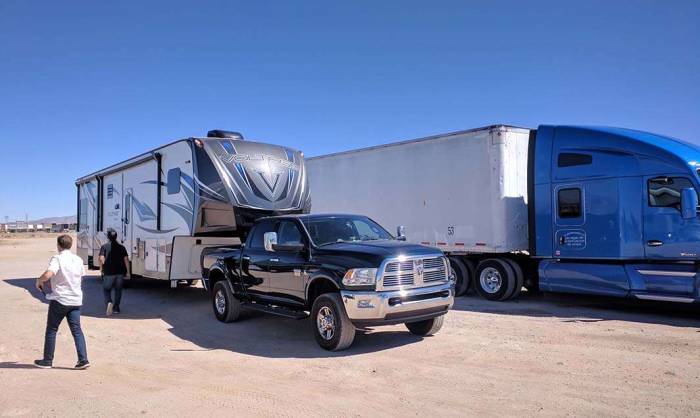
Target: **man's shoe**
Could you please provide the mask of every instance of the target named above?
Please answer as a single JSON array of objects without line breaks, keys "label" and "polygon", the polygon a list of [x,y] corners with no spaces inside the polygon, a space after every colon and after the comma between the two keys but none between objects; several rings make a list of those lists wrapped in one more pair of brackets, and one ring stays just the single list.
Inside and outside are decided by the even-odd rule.
[{"label": "man's shoe", "polygon": [[110,302],[107,305],[106,314],[107,316],[111,316],[113,313],[113,304],[114,303]]},{"label": "man's shoe", "polygon": [[121,312],[119,307],[118,306],[114,306],[113,309],[113,314],[120,314]]},{"label": "man's shoe", "polygon": [[87,361],[80,361],[75,365],[75,369],[77,369],[81,370],[86,369],[89,367],[90,367],[90,363]]},{"label": "man's shoe", "polygon": [[34,361],[34,365],[39,368],[46,369],[48,369],[52,368],[52,362],[46,360],[40,359],[42,360],[36,360]]}]

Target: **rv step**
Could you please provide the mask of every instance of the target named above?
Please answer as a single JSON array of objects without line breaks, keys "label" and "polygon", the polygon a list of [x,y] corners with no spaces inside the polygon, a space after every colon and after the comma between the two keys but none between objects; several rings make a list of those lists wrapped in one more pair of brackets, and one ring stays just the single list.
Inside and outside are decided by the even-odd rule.
[{"label": "rv step", "polygon": [[304,311],[300,311],[274,305],[268,305],[259,303],[251,302],[245,302],[241,304],[243,308],[248,309],[269,313],[277,315],[294,319],[304,319],[308,317],[308,314]]}]

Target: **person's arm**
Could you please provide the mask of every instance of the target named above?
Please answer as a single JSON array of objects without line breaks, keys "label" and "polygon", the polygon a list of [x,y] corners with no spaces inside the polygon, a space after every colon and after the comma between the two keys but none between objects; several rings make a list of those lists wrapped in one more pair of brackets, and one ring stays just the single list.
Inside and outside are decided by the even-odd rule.
[{"label": "person's arm", "polygon": [[101,274],[104,274],[103,270],[105,259],[105,254],[106,252],[104,247],[103,245],[100,249],[99,255],[98,258],[100,270]]},{"label": "person's arm", "polygon": [[36,280],[35,287],[39,290],[43,292],[43,285],[47,282],[55,275],[59,268],[58,257],[54,255],[51,259],[48,267],[46,271]]},{"label": "person's arm", "polygon": [[126,272],[127,272],[125,277],[128,279],[131,277],[130,266],[128,256],[124,256],[123,260],[126,268]]}]

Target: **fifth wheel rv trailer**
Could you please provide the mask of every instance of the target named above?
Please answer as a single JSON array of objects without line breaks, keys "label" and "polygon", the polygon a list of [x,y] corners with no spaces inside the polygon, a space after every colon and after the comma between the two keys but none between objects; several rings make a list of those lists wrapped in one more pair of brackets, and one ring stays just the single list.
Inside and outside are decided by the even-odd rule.
[{"label": "fifth wheel rv trailer", "polygon": [[541,125],[535,130],[498,125],[306,159],[315,212],[358,211],[385,225],[404,225],[410,242],[436,246],[448,255],[457,279],[457,294],[464,294],[471,285],[487,300],[504,300],[518,296],[523,286],[553,292],[583,293],[678,302],[700,302],[700,221],[697,210],[700,181],[700,148],[675,139],[639,131],[615,128]]},{"label": "fifth wheel rv trailer", "polygon": [[133,274],[156,279],[170,280],[173,287],[181,280],[191,282],[201,278],[201,253],[204,248],[239,244],[256,218],[263,216],[309,212],[310,200],[303,153],[289,148],[245,140],[239,133],[215,130],[209,132],[207,137],[182,139],[80,178],[76,182],[78,193],[78,253],[91,268],[96,265],[100,246],[107,241],[106,231],[113,228],[129,254]]}]

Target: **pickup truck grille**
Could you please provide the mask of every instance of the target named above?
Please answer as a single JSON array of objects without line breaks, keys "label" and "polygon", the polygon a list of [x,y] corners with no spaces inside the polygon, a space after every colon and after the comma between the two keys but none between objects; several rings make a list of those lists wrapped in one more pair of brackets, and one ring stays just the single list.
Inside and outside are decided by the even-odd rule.
[{"label": "pickup truck grille", "polygon": [[391,261],[386,264],[382,273],[381,285],[381,289],[395,288],[400,287],[419,287],[431,285],[437,282],[448,281],[448,274],[447,265],[444,257],[429,257],[427,258],[419,258],[403,261]]}]

